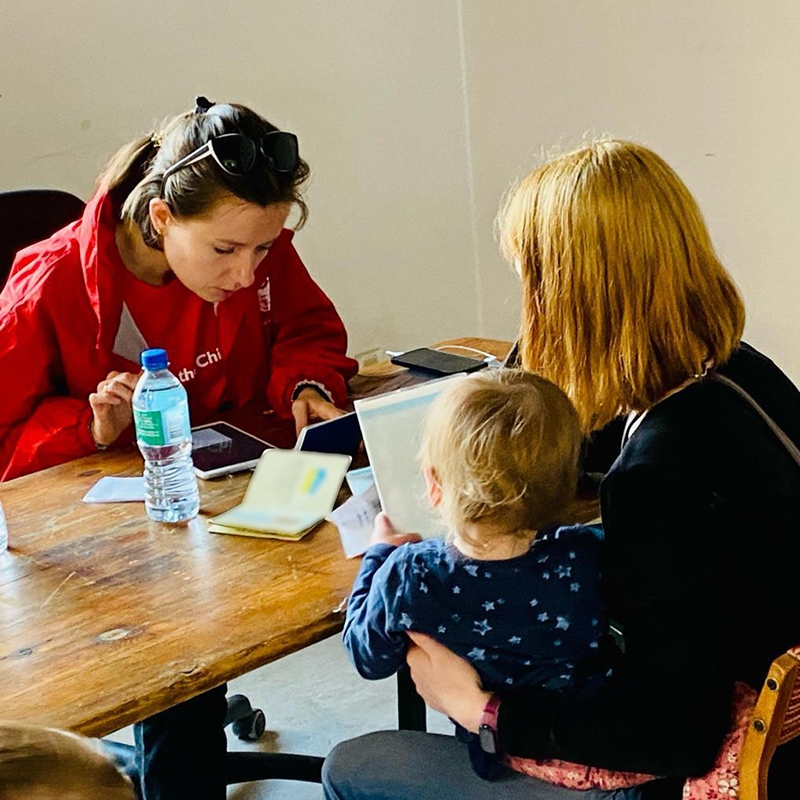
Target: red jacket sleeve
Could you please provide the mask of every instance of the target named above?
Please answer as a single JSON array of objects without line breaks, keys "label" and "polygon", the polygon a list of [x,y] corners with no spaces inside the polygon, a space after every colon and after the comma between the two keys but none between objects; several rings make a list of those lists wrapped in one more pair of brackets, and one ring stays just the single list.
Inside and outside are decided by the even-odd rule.
[{"label": "red jacket sleeve", "polygon": [[47,321],[37,314],[38,304],[31,302],[0,310],[0,381],[5,389],[0,394],[0,480],[7,480],[89,454],[97,450],[89,432],[89,423],[92,415],[88,400],[60,396],[52,378],[52,361],[56,356]]},{"label": "red jacket sleeve", "polygon": [[268,401],[275,411],[283,415],[289,415],[292,394],[299,383],[311,382],[323,385],[337,406],[344,406],[347,394],[346,381],[357,372],[357,362],[346,356],[347,336],[343,323],[330,300],[312,279],[287,235],[274,245],[279,252],[269,254],[275,258],[268,275],[270,321],[267,346],[270,363],[270,375],[267,388]]}]

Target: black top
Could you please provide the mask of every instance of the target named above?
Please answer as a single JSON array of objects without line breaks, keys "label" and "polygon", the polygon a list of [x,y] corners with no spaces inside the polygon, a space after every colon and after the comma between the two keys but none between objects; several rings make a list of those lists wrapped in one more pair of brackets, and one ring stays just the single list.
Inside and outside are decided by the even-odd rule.
[{"label": "black top", "polygon": [[[672,776],[676,780],[652,787],[652,797],[680,797],[680,777],[706,773],[730,724],[729,709],[733,680],[743,680],[759,688],[772,660],[800,641],[800,622],[794,595],[800,573],[800,468],[758,414],[733,389],[712,381],[701,381],[669,397],[648,412],[601,484],[602,513],[606,536],[606,600],[609,613],[623,628],[626,652],[612,684],[591,699],[562,699],[523,689],[508,693],[500,708],[500,737],[505,751],[521,756],[565,759],[595,766]],[[800,392],[770,360],[744,343],[720,370],[745,389],[800,447]],[[780,800],[776,777],[771,775],[770,800]]]}]

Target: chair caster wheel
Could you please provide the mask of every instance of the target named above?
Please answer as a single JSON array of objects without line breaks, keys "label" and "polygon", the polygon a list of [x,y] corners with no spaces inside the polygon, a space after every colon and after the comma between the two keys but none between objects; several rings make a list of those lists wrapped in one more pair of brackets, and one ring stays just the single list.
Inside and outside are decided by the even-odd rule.
[{"label": "chair caster wheel", "polygon": [[266,718],[264,712],[260,709],[254,709],[252,713],[233,722],[232,729],[237,738],[243,741],[257,741],[264,733],[266,726]]}]

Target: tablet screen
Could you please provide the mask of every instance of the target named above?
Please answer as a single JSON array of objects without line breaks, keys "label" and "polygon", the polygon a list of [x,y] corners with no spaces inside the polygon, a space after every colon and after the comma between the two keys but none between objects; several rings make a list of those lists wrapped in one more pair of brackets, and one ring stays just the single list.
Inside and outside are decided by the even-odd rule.
[{"label": "tablet screen", "polygon": [[339,453],[353,457],[357,453],[362,438],[359,422],[355,411],[333,419],[306,426],[300,433],[295,449],[304,451],[326,453]]},{"label": "tablet screen", "polygon": [[255,466],[263,452],[273,446],[227,423],[216,422],[192,429],[192,458],[196,473],[203,478],[213,477],[247,469]]}]

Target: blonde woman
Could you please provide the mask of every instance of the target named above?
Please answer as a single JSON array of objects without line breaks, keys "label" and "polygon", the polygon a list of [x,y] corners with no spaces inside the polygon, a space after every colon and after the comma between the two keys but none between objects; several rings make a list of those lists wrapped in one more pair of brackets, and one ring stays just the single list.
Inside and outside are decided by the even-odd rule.
[{"label": "blonde woman", "polygon": [[[606,544],[605,607],[624,632],[625,650],[616,676],[592,698],[554,697],[532,688],[487,693],[472,666],[432,639],[414,634],[408,660],[424,699],[472,732],[482,731],[503,752],[518,757],[562,759],[593,766],[666,776],[643,787],[642,798],[679,799],[685,777],[707,773],[729,725],[734,681],[759,685],[771,660],[800,637],[793,596],[800,560],[796,515],[800,470],[787,447],[736,387],[743,389],[795,445],[800,445],[800,392],[772,361],[741,342],[745,311],[735,286],[716,256],[698,206],[676,173],[652,150],[626,141],[602,140],[548,162],[527,176],[510,195],[498,219],[503,251],[519,272],[523,290],[521,365],[554,381],[571,397],[587,435],[619,416],[627,417],[621,452],[600,486]],[[552,797],[523,789],[517,780],[500,785],[479,782],[457,762],[448,738],[397,732],[369,744],[391,754],[370,771],[373,758],[356,743],[339,744],[328,759],[325,778],[328,798],[395,797],[442,798]],[[791,775],[778,764],[771,777],[771,798],[790,797]]]}]

